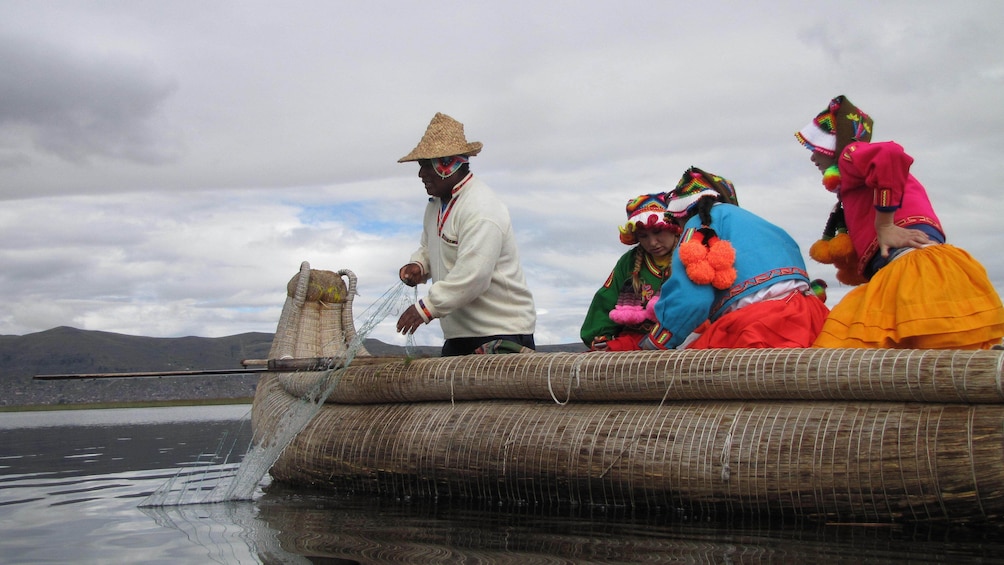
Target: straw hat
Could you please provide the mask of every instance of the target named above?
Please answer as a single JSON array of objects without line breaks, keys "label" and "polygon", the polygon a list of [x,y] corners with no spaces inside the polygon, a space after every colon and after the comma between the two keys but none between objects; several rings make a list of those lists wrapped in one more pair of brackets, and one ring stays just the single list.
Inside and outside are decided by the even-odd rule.
[{"label": "straw hat", "polygon": [[481,142],[467,142],[464,132],[464,125],[447,115],[437,112],[419,143],[410,153],[398,160],[399,163],[459,155],[468,156],[478,155],[483,146]]}]

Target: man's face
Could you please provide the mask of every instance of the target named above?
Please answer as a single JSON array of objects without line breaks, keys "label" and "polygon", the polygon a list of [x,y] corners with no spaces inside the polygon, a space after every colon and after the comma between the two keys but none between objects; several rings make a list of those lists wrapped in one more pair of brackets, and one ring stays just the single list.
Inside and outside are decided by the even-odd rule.
[{"label": "man's face", "polygon": [[433,197],[446,198],[450,198],[452,189],[457,184],[454,174],[444,179],[435,171],[431,160],[423,159],[418,161],[420,166],[419,175],[428,194]]}]

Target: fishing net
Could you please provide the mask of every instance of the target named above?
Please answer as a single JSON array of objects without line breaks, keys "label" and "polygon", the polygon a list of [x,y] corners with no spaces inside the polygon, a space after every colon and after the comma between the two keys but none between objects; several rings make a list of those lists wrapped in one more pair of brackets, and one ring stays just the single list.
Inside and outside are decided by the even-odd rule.
[{"label": "fishing net", "polygon": [[[356,277],[349,269],[336,272],[311,269],[308,262],[303,262],[299,272],[287,284],[287,295],[268,359],[315,358],[338,358],[340,367],[320,372],[325,378],[316,379],[303,396],[286,406],[284,412],[265,427],[257,427],[250,448],[222,444],[214,454],[179,472],[141,503],[141,508],[219,502],[251,499],[262,480],[290,442],[317,414],[331,390],[337,385],[342,371],[358,356],[370,356],[363,344],[365,338],[381,321],[415,302],[415,291],[400,283],[392,287],[363,314],[364,322],[357,332],[352,315],[352,305],[356,290]],[[409,335],[406,348],[409,353],[415,349],[413,336]]]}]

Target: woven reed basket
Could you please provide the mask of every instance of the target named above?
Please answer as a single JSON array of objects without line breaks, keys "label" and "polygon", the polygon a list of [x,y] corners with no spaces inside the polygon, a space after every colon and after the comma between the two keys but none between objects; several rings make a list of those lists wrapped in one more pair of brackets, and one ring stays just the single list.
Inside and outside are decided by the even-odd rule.
[{"label": "woven reed basket", "polygon": [[[327,401],[271,468],[272,477],[282,482],[401,497],[449,497],[536,504],[587,504],[680,509],[691,512],[793,516],[842,521],[999,521],[1004,515],[1004,393],[1001,386],[1002,352],[801,349],[489,355],[392,361],[321,372],[267,373],[259,383],[252,413],[256,441],[268,442],[270,431],[293,406],[321,396]],[[342,328],[337,344],[301,320],[313,307],[290,291],[270,357],[341,356],[354,335],[350,308],[319,313],[320,318],[338,315]]]}]

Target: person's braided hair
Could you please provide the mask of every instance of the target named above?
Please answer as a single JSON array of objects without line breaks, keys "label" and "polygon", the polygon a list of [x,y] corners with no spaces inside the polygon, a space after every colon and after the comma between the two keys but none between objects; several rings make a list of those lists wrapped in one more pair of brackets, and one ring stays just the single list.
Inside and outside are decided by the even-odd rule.
[{"label": "person's braided hair", "polygon": [[706,236],[717,235],[711,227],[712,220],[711,215],[711,210],[716,203],[725,201],[719,193],[718,195],[713,196],[711,195],[702,196],[694,205],[694,210],[701,220],[702,230],[710,233],[705,233]]},{"label": "person's braided hair", "polygon": [[634,255],[634,263],[631,275],[632,279],[632,286],[636,295],[640,296],[642,292],[642,283],[640,274],[642,267],[645,255],[647,252],[639,245],[636,249]]}]

